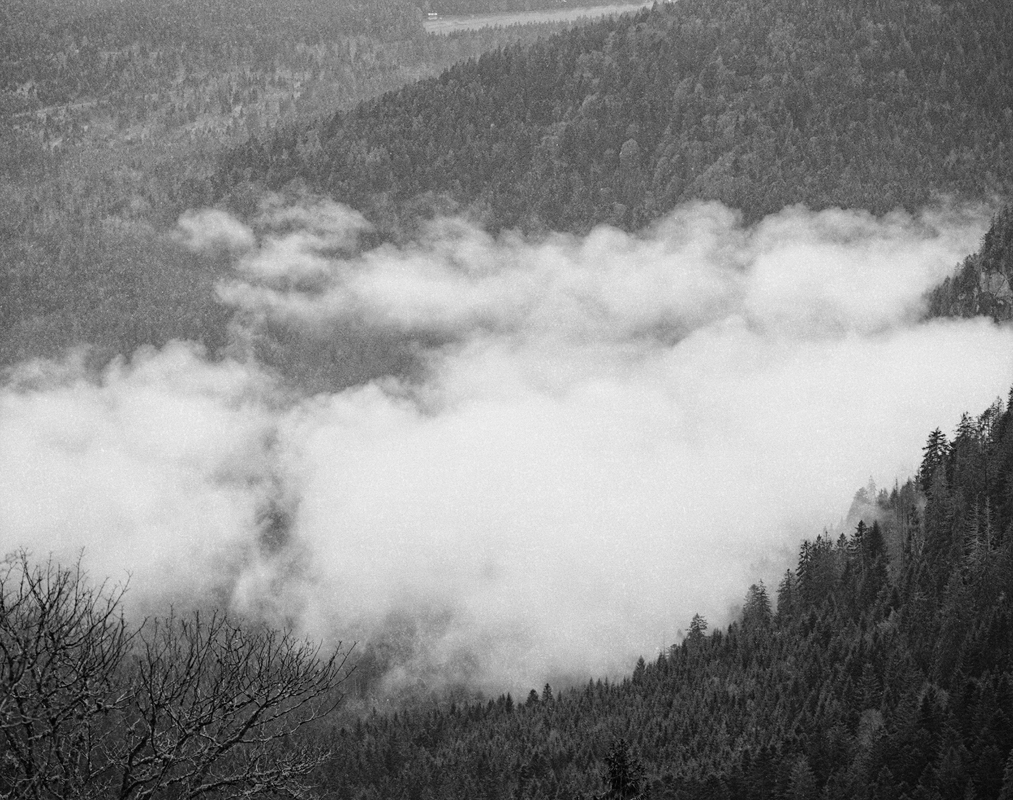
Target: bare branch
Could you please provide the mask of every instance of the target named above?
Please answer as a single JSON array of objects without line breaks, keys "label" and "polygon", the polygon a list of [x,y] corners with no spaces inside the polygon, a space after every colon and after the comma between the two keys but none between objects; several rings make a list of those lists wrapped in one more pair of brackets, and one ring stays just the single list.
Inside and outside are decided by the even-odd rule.
[{"label": "bare branch", "polygon": [[340,687],[351,671],[347,666],[350,648],[323,652],[319,646],[287,632],[247,626],[220,612],[147,620],[135,629],[127,625],[121,610],[125,587],[88,584],[79,563],[67,570],[49,561],[36,567],[23,550],[0,561],[0,781],[18,797],[45,800],[60,798],[140,800],[165,795],[182,798],[280,796],[307,797],[306,779],[328,754],[295,742],[294,733],[330,713],[341,699]]}]

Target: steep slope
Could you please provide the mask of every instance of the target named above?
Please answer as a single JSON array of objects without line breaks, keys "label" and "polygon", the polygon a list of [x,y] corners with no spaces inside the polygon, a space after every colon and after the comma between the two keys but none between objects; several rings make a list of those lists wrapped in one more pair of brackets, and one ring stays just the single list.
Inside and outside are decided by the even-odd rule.
[{"label": "steep slope", "polygon": [[1013,206],[1008,206],[996,215],[979,251],[966,258],[956,275],[945,280],[929,297],[929,312],[931,316],[971,317],[980,315],[989,316],[999,322],[1013,320]]},{"label": "steep slope", "polygon": [[182,212],[211,203],[208,176],[214,173],[218,152],[276,124],[278,118],[311,120],[427,75],[437,74],[453,63],[509,42],[532,41],[565,24],[519,26],[426,37],[418,8],[405,0],[295,0],[281,4],[256,0],[2,0],[0,10],[0,370],[26,358],[56,356],[78,345],[92,346],[99,362],[177,338],[198,341],[213,352],[224,344],[228,320],[214,293],[224,264],[197,264],[171,231]]},{"label": "steep slope", "polygon": [[976,198],[1008,190],[1013,176],[1013,11],[1008,4],[983,0],[844,3],[839,0],[683,0],[634,15],[587,26],[525,49],[508,48],[455,67],[439,77],[395,92],[310,128],[293,128],[234,152],[225,161],[217,185],[222,194],[245,176],[276,188],[296,177],[385,221],[408,216],[436,200],[469,208],[490,226],[584,230],[604,221],[635,229],[689,198],[717,199],[743,210],[750,220],[789,205],[864,207],[875,212],[924,204],[935,192]]},{"label": "steep slope", "polygon": [[917,481],[861,499],[867,515],[850,536],[803,542],[796,571],[787,573],[778,590],[776,615],[762,583],[747,590],[741,620],[707,637],[705,620],[696,617],[684,642],[637,666],[630,679],[554,693],[549,686],[517,703],[507,695],[489,703],[424,709],[358,723],[334,733],[335,756],[319,778],[332,797],[467,797],[838,798],[1008,798],[1013,790],[1013,488],[1009,477],[1013,442],[1013,413],[999,401],[978,417],[964,416],[951,440],[938,430],[929,436]]}]

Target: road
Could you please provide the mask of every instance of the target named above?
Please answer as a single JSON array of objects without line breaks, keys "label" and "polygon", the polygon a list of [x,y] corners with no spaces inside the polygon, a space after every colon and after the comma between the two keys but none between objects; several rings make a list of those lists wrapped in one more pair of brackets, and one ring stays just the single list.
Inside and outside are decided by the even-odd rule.
[{"label": "road", "polygon": [[575,21],[582,18],[592,19],[604,16],[630,12],[653,5],[653,2],[633,3],[577,7],[565,9],[463,16],[443,16],[436,20],[423,22],[425,29],[428,33],[445,34],[463,30],[476,30],[484,27],[545,22],[556,22]]}]

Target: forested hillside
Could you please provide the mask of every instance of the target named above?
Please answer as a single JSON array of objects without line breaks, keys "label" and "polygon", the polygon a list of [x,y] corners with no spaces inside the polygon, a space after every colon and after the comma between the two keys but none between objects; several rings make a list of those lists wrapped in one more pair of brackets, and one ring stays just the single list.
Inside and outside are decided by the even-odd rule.
[{"label": "forested hillside", "polygon": [[934,316],[971,317],[981,315],[990,316],[997,321],[1008,321],[1013,318],[1013,290],[1010,285],[1013,280],[1013,206],[1007,206],[995,216],[991,227],[984,238],[981,249],[967,258],[953,277],[946,279],[929,297],[929,313]]},{"label": "forested hillside", "polygon": [[[375,91],[392,88],[420,73],[400,71],[418,64],[423,35],[418,10],[399,0],[362,4],[335,4],[306,0],[281,5],[257,1],[199,3],[185,0],[157,3],[144,0],[78,9],[15,0],[1,12],[0,43],[6,56],[0,68],[0,106],[12,116],[8,123],[17,129],[41,131],[41,140],[49,149],[98,139],[134,141],[183,129],[193,144],[212,137],[236,139],[261,123],[275,121],[279,104],[289,119],[297,110],[324,113],[343,103],[368,97],[367,84]],[[329,102],[312,103],[314,90],[324,94]]]},{"label": "forested hillside", "polygon": [[527,49],[508,47],[314,125],[292,127],[232,153],[218,179],[220,194],[250,175],[273,189],[299,177],[381,220],[394,220],[418,198],[445,197],[452,205],[468,208],[491,228],[516,227],[582,231],[604,221],[635,230],[683,201],[714,198],[743,211],[751,220],[789,205],[861,207],[877,213],[924,204],[935,194],[980,198],[1010,189],[1013,130],[1013,14],[1010,4],[985,0],[843,3],[838,0],[683,0],[629,16],[588,25]]},{"label": "forested hillside", "polygon": [[[884,210],[921,204],[935,192],[979,198],[1007,192],[1011,135],[1010,14],[1007,4],[968,0],[936,6],[921,0],[854,6],[822,0],[807,4],[687,0],[616,20],[599,21],[525,50],[549,29],[539,25],[425,37],[418,9],[396,0],[364,4],[237,2],[12,2],[0,6],[0,256],[3,260],[1,365],[87,343],[101,359],[175,338],[197,340],[215,352],[225,342],[228,320],[213,292],[225,266],[196,259],[168,234],[182,211],[224,200],[237,210],[253,208],[263,187],[321,190],[362,210],[387,233],[413,230],[420,216],[464,210],[487,226],[583,231],[602,221],[636,229],[687,199],[719,198],[753,218],[795,202]],[[997,277],[996,292],[981,290],[939,307],[944,314],[987,310],[1004,289]],[[450,71],[352,109],[353,104],[463,60]],[[235,148],[219,161],[222,144]]]},{"label": "forested hillside", "polygon": [[599,682],[556,693],[548,686],[523,697],[427,708],[369,718],[334,732],[332,759],[318,775],[328,797],[390,797],[743,798],[1008,798],[1013,796],[1013,485],[1013,412],[998,401],[978,417],[965,415],[951,438],[937,429],[928,438],[917,479],[871,495],[861,489],[854,504],[865,516],[846,537],[819,536],[802,544],[796,569],[785,574],[774,599],[761,583],[746,591],[740,620],[707,636],[705,619],[694,617],[685,641],[638,663],[631,676],[617,683]]},{"label": "forested hillside", "polygon": [[199,341],[213,351],[223,344],[227,320],[213,293],[223,265],[196,261],[170,235],[181,212],[210,204],[217,155],[221,149],[273,129],[280,120],[315,119],[508,43],[531,42],[566,25],[531,25],[431,36],[423,32],[420,10],[403,0],[341,3],[311,0],[277,3],[254,0],[91,1],[13,0],[0,3],[0,272],[0,367],[35,356],[55,355],[74,345],[92,345],[99,360],[177,338]]},{"label": "forested hillside", "polygon": [[[526,0],[382,0],[338,5],[323,1],[0,0],[0,367],[18,424],[3,429],[5,475],[35,472],[45,493],[20,497],[30,517],[47,505],[52,484],[97,466],[72,510],[99,529],[102,490],[117,500],[100,545],[148,554],[137,542],[176,538],[199,553],[200,525],[160,523],[180,508],[156,490],[168,474],[199,516],[202,487],[257,540],[236,557],[258,568],[287,546],[296,551],[299,514],[319,518],[320,540],[345,546],[330,524],[353,526],[354,512],[385,507],[350,478],[391,473],[398,499],[376,540],[393,551],[413,534],[411,470],[442,472],[453,492],[437,497],[443,528],[471,527],[499,548],[486,507],[462,519],[467,470],[498,451],[438,424],[441,387],[376,373],[353,362],[470,357],[451,377],[494,394],[447,396],[511,442],[522,473],[531,457],[518,423],[536,405],[552,406],[536,436],[570,422],[552,371],[589,370],[578,399],[596,412],[573,427],[581,443],[624,408],[619,378],[640,358],[629,343],[648,340],[659,361],[679,361],[672,344],[684,335],[720,363],[698,404],[724,428],[713,398],[756,404],[761,426],[792,403],[729,389],[716,379],[767,355],[754,307],[714,318],[751,346],[722,355],[711,329],[683,327],[684,297],[655,317],[640,315],[647,295],[679,292],[663,281],[615,288],[610,270],[589,290],[573,274],[638,237],[540,237],[546,231],[584,232],[603,222],[637,232],[686,201],[715,199],[742,211],[747,224],[720,228],[746,240],[748,224],[793,204],[885,212],[942,198],[995,202],[1013,188],[1013,6],[1006,0],[684,0],[544,38],[542,27],[427,38],[421,15],[553,6]],[[701,615],[675,620],[687,637],[630,665],[629,677],[486,698],[457,683],[442,696],[414,683],[400,706],[372,694],[398,655],[368,643],[349,660],[265,626],[202,612],[127,622],[112,583],[0,550],[0,797],[291,796],[359,800],[471,798],[720,798],[724,800],[1013,800],[1013,391],[1007,400],[928,433],[916,476],[887,490],[859,489],[845,530],[802,541],[796,562],[775,586],[743,585],[741,613],[715,631]],[[1013,317],[1013,207],[1007,206],[961,269],[928,297],[929,315]],[[518,242],[547,244],[545,264],[574,259],[565,272],[536,272],[523,293],[480,292],[461,278],[501,277],[493,260],[458,258]],[[58,357],[83,344],[99,364],[174,340],[162,378],[154,350],[94,377],[74,366],[3,371],[32,357]],[[548,341],[521,353],[541,369],[515,415],[495,382],[525,383],[500,352],[525,348],[529,311]],[[495,239],[461,225],[398,249],[386,241],[417,232],[426,216],[446,212],[471,218],[493,232],[516,228],[533,235]],[[548,497],[545,526],[578,527],[564,507],[612,490],[586,462],[589,489]],[[182,385],[181,403],[132,405],[100,391],[134,376],[144,398],[155,398],[162,382]],[[629,396],[670,423],[654,385],[678,384],[652,362]],[[774,344],[784,347],[778,303],[836,309],[816,290],[769,298]],[[608,533],[611,554],[647,541],[622,529],[646,495],[632,493]],[[606,432],[613,439],[654,448],[647,419],[628,413],[630,427]],[[865,361],[830,392],[880,393]],[[378,279],[359,294],[335,292],[346,271]],[[223,227],[205,248],[185,240],[200,222]],[[345,228],[297,229],[312,214],[341,216]],[[285,573],[313,572],[324,560],[308,547]],[[520,573],[548,556],[536,547],[514,550]],[[418,566],[410,559],[377,579],[396,586]],[[385,327],[368,327],[375,285],[395,299],[373,310]],[[351,501],[309,502],[344,481]],[[325,205],[320,194],[351,205],[376,225]],[[251,303],[234,314],[220,300],[222,287]],[[732,531],[727,510],[715,494],[705,509]],[[242,412],[243,436],[228,437],[228,409]],[[663,581],[694,567],[658,561]],[[635,482],[634,457],[608,466]],[[414,425],[449,448],[426,451]],[[862,340],[848,327],[812,338]],[[85,415],[67,398],[94,389]],[[920,373],[951,380],[935,363],[914,364]],[[160,525],[136,538],[149,506]],[[466,247],[426,260],[457,235]],[[542,306],[528,298],[556,292],[566,301]],[[163,451],[180,418],[189,434]],[[288,251],[271,227],[296,230]],[[352,378],[339,385],[328,371],[337,362]],[[506,471],[480,476],[487,484],[510,483]],[[56,515],[45,534],[70,535]],[[361,424],[377,429],[349,450]],[[891,339],[893,321],[868,336]],[[598,373],[608,346],[620,353]],[[474,571],[490,581],[493,560]],[[785,439],[772,425],[764,444]],[[553,559],[572,554],[563,538]]]}]

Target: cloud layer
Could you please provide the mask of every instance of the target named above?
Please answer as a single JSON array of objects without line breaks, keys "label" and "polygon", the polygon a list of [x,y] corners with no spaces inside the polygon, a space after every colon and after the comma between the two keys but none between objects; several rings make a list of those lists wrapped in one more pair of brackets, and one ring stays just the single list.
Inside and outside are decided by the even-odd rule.
[{"label": "cloud layer", "polygon": [[[876,219],[862,212],[787,210],[749,229],[720,204],[687,206],[639,237],[604,228],[585,237],[493,238],[459,221],[440,221],[415,245],[362,247],[365,220],[344,207],[323,203],[301,208],[268,207],[251,228],[217,212],[189,214],[179,229],[192,246],[224,248],[236,254],[235,279],[220,287],[221,300],[237,309],[236,355],[213,364],[185,343],[141,354],[91,380],[70,364],[26,364],[0,393],[0,508],[5,544],[66,556],[83,547],[93,573],[132,576],[132,594],[149,604],[202,595],[300,625],[311,634],[383,642],[399,661],[390,682],[460,682],[499,691],[616,672],[674,640],[695,611],[723,624],[751,582],[783,572],[802,539],[841,519],[854,493],[871,475],[883,486],[912,473],[928,430],[955,424],[962,410],[982,410],[1013,381],[1013,334],[980,320],[919,322],[922,295],[978,245],[987,218],[977,209],[942,209]],[[307,391],[259,365],[253,355],[269,347],[279,363],[303,359],[302,347],[329,337],[346,337],[358,361],[377,360],[392,340],[409,355],[412,369],[377,367],[374,379]]]}]

